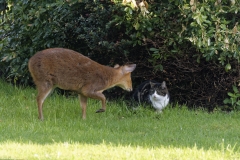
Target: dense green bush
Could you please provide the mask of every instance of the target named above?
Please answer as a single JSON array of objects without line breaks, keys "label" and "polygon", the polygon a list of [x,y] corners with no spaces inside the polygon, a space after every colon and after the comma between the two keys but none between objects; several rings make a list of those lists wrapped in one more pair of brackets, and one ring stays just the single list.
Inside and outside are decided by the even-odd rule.
[{"label": "dense green bush", "polygon": [[1,51],[1,58],[3,62],[7,64],[7,66],[4,71],[7,78],[16,81],[23,83],[28,83],[29,74],[28,73],[27,65],[29,57],[39,50],[50,47],[57,46],[65,46],[65,30],[59,22],[54,19],[63,19],[68,13],[64,12],[65,8],[64,3],[52,1],[48,1],[48,4],[44,1],[38,1],[40,2],[32,1],[12,1],[10,9],[8,13],[8,21],[4,23],[7,36],[1,41],[4,45]]},{"label": "dense green bush", "polygon": [[192,44],[196,46],[204,57],[208,60],[218,60],[221,64],[225,66],[226,71],[231,70],[231,65],[228,61],[232,59],[236,59],[239,63],[240,59],[239,53],[240,55],[240,27],[238,23],[240,19],[240,1],[230,0],[232,1],[226,0],[218,1],[212,0],[200,2],[197,0],[191,0],[189,4],[185,4],[180,7],[182,16],[188,19],[187,23],[183,24],[182,27],[184,32],[187,32],[188,36],[184,37],[193,43]]},{"label": "dense green bush", "polygon": [[[53,47],[63,47],[72,49],[78,51],[103,64],[108,65],[128,63],[134,62],[138,64],[136,70],[133,74],[134,86],[146,79],[166,80],[170,90],[172,99],[183,103],[191,101],[190,105],[206,105],[201,101],[211,97],[221,97],[220,101],[223,102],[224,96],[222,95],[227,95],[227,90],[237,83],[240,77],[238,70],[240,42],[240,28],[238,24],[240,13],[239,14],[240,5],[239,1],[233,0],[229,1],[225,0],[220,1],[210,0],[199,1],[193,0],[188,1],[184,0],[163,0],[149,1],[149,13],[142,14],[140,8],[138,10],[127,4],[125,5],[107,0],[73,0],[69,1],[59,0],[44,1],[12,0],[6,0],[9,4],[9,9],[7,18],[1,23],[0,36],[0,55],[2,72],[8,80],[25,84],[32,82],[28,72],[27,65],[28,59],[36,52],[43,49]],[[211,88],[213,86],[222,83],[223,88]],[[219,99],[215,101],[218,106]],[[220,77],[221,81],[214,78]],[[208,95],[214,92],[214,96]],[[209,86],[212,92],[208,91]],[[192,76],[188,76],[190,72]],[[194,94],[190,94],[194,90]]]},{"label": "dense green bush", "polygon": [[27,68],[28,59],[36,52],[43,49],[53,47],[61,47],[70,48],[89,56],[94,59],[98,59],[99,62],[106,64],[113,63],[112,61],[116,61],[114,57],[121,59],[132,45],[132,42],[128,40],[119,45],[119,41],[121,41],[122,30],[114,27],[106,27],[107,24],[118,10],[119,9],[124,13],[123,9],[119,5],[115,5],[110,2],[106,2],[90,1],[86,0],[80,3],[77,1],[66,2],[61,0],[57,1],[13,1],[7,16],[10,19],[3,24],[6,29],[1,35],[8,34],[1,41],[1,61],[8,66],[3,70],[7,79],[26,84],[29,83],[29,74]]}]

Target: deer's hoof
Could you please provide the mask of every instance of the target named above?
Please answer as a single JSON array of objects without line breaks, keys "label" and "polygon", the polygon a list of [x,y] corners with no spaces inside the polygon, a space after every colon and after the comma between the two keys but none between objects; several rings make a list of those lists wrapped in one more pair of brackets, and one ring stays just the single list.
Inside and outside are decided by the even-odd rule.
[{"label": "deer's hoof", "polygon": [[105,109],[100,109],[95,112],[97,113],[105,112]]}]

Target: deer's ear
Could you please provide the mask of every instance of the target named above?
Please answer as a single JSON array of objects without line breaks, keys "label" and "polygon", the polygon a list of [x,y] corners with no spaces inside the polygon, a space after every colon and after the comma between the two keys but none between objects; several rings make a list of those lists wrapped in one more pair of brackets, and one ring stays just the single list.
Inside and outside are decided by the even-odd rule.
[{"label": "deer's ear", "polygon": [[135,67],[136,69],[136,64],[127,64],[129,65],[124,65],[123,68],[123,73],[128,73],[134,71]]},{"label": "deer's ear", "polygon": [[115,67],[113,68],[119,68],[120,67],[119,64],[117,64],[113,66]]}]

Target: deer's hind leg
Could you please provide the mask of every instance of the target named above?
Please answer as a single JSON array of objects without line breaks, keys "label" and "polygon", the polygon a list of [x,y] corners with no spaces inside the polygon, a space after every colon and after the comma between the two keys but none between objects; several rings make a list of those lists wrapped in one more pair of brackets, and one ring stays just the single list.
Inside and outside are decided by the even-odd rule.
[{"label": "deer's hind leg", "polygon": [[48,95],[50,94],[53,89],[53,85],[52,84],[48,82],[44,82],[44,83],[37,84],[38,95],[37,96],[38,113],[38,118],[41,120],[45,119],[43,118],[43,114],[42,107],[43,109],[43,104]]}]

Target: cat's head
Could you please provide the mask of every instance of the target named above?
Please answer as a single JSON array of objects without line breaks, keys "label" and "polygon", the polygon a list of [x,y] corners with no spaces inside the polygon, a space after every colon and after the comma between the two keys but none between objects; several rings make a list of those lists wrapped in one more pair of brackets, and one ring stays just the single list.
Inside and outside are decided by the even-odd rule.
[{"label": "cat's head", "polygon": [[155,83],[150,81],[150,85],[151,87],[149,93],[150,95],[155,93],[155,90],[157,94],[164,97],[165,96],[168,94],[168,90],[166,84],[166,82],[164,81],[161,83]]}]

